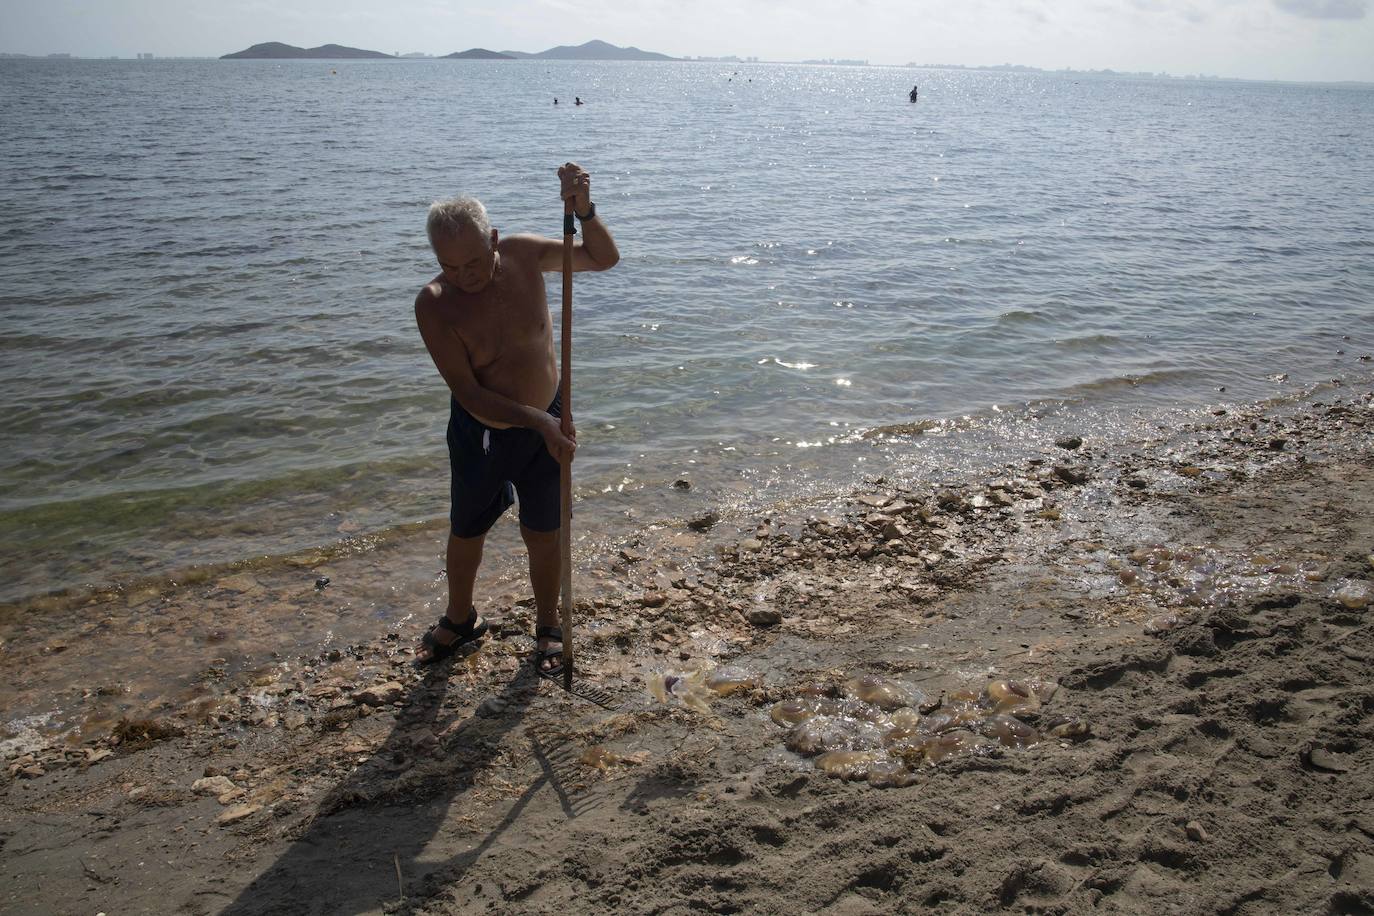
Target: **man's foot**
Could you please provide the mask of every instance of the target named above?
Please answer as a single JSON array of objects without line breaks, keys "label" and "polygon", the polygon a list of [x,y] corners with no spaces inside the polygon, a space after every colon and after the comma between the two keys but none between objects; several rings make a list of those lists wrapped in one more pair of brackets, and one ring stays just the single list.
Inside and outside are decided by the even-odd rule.
[{"label": "man's foot", "polygon": [[540,677],[555,678],[562,676],[564,665],[562,647],[562,637],[561,628],[557,626],[535,626],[536,648],[533,660],[536,672]]},{"label": "man's foot", "polygon": [[415,663],[421,665],[439,662],[451,656],[463,646],[479,639],[484,635],[488,628],[487,622],[477,614],[474,606],[467,621],[462,624],[455,624],[445,615],[423,635],[415,651]]}]

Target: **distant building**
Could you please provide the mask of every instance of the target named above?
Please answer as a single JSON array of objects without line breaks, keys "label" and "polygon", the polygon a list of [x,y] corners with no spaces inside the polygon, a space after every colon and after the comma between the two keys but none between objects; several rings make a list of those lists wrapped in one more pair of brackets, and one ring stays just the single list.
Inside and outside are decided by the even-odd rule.
[{"label": "distant building", "polygon": [[62,52],[60,53],[51,53],[45,56],[50,59],[69,59],[73,56],[70,53]]},{"label": "distant building", "polygon": [[137,53],[137,60],[154,60],[154,54],[149,52],[143,53]]}]

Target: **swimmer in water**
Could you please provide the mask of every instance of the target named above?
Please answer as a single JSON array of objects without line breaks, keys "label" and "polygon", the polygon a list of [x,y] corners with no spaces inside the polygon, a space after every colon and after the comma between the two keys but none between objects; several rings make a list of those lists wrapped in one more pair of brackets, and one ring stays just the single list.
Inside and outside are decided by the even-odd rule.
[{"label": "swimmer in water", "polygon": [[581,97],[575,97],[575,105],[580,106],[584,104],[584,102],[579,98]]},{"label": "swimmer in water", "polygon": [[912,103],[918,102],[918,86],[913,86],[913,87],[909,94],[909,98]]}]

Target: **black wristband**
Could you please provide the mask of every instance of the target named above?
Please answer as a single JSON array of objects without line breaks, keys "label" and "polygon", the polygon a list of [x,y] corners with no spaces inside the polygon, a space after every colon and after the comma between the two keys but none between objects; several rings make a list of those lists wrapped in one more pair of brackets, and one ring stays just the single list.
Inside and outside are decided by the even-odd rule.
[{"label": "black wristband", "polygon": [[579,221],[585,221],[597,218],[596,217],[596,207],[594,202],[589,202],[589,210],[585,216],[574,213]]}]

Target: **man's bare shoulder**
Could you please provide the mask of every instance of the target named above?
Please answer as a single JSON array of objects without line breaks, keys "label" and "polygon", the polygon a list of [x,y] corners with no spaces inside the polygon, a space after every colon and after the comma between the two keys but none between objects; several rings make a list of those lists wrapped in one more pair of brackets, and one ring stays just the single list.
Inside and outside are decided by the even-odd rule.
[{"label": "man's bare shoulder", "polygon": [[432,313],[443,308],[449,298],[449,289],[440,276],[436,277],[420,289],[415,300],[415,307],[417,314],[426,313]]},{"label": "man's bare shoulder", "polygon": [[551,246],[555,248],[561,246],[561,242],[532,233],[518,233],[502,238],[498,244],[498,249],[504,257],[513,257],[521,260],[537,262],[541,257]]}]

